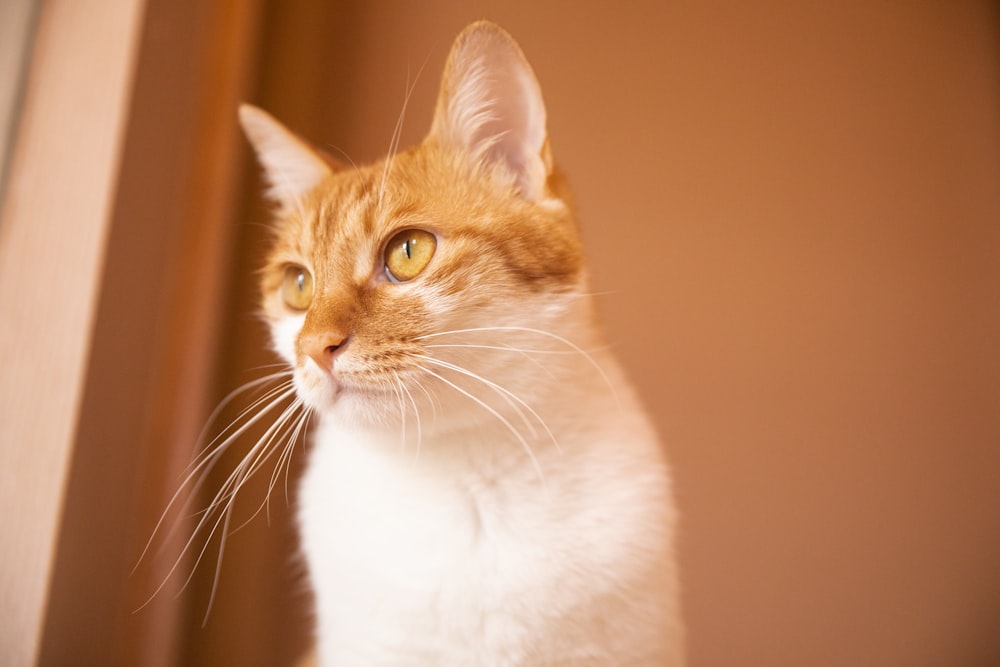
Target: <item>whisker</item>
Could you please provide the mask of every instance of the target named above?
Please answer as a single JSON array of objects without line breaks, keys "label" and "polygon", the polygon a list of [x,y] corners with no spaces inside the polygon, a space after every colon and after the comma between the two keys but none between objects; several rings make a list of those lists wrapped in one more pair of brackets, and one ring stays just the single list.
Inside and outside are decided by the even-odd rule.
[{"label": "whisker", "polygon": [[[415,461],[418,461],[420,457],[422,441],[422,425],[418,407],[410,391],[402,381],[396,371],[393,371],[393,374],[399,387],[406,395],[413,410],[417,431],[416,454]],[[401,404],[401,410],[405,409]]]},{"label": "whisker", "polygon": [[225,512],[225,521],[222,530],[222,534],[223,538],[220,542],[212,584],[205,614],[202,621],[202,628],[206,627],[215,600],[221,573],[222,562],[225,551],[226,542],[225,537],[228,531],[232,513],[231,508]]},{"label": "whisker", "polygon": [[358,166],[351,156],[342,148],[339,146],[331,144],[327,144],[327,148],[333,149],[345,158],[351,165],[353,169],[357,170]]},{"label": "whisker", "polygon": [[400,454],[405,453],[406,445],[406,413],[402,398],[402,394],[400,390],[400,381],[397,373],[394,369],[392,372],[395,379],[395,383],[390,383],[391,388],[396,396],[399,409],[401,425],[400,442]]},{"label": "whisker", "polygon": [[257,365],[258,366],[249,367],[244,371],[247,373],[265,369],[282,367],[288,369],[286,373],[290,374],[293,372],[289,367],[288,362],[284,361],[279,361],[273,363]]},{"label": "whisker", "polygon": [[407,87],[402,107],[396,123],[390,143],[389,150],[384,163],[378,197],[378,207],[381,207],[386,186],[390,177],[401,138],[403,123],[408,104],[411,98],[421,74],[427,62],[426,58],[414,78],[412,83],[409,82],[409,70],[407,73]]},{"label": "whisker", "polygon": [[510,326],[500,326],[496,327],[483,327],[460,329],[431,333],[415,337],[416,340],[423,340],[446,335],[452,335],[466,333],[499,332],[503,331],[529,333],[545,337],[556,341],[566,346],[583,357],[599,375],[614,397],[616,402],[620,404],[620,399],[614,386],[603,369],[589,353],[571,341],[559,335],[543,330],[528,327]]},{"label": "whisker", "polygon": [[[250,421],[234,433],[230,434],[226,439],[212,450],[211,454],[206,454],[226,431],[250,412],[280,393],[283,387],[291,387],[290,381],[271,390],[251,406],[245,410],[210,443],[203,449],[201,454],[188,466],[187,473],[158,519],[136,563],[131,570],[132,576],[146,556],[153,542],[159,534],[167,517],[182,495],[187,490],[189,502],[201,487],[208,472],[221,455],[242,432],[269,412],[283,399],[279,397],[262,410]],[[275,373],[245,384],[227,395],[209,417],[209,422],[214,420],[225,406],[229,404],[236,396],[275,378],[280,377],[286,373]],[[191,489],[187,487],[203,467],[202,476]],[[205,428],[199,440],[204,438]]]},{"label": "whisker", "polygon": [[[237,426],[243,418],[252,413],[256,413],[261,406],[270,401],[280,394],[293,387],[293,381],[289,379],[272,388],[256,399],[239,413],[214,439],[205,445],[189,466],[194,466],[195,470],[203,464],[206,459],[218,457],[224,449],[224,444],[232,441],[236,435],[242,432],[245,428]],[[287,373],[277,373],[267,377],[271,379],[285,375],[291,375],[291,371]],[[217,416],[219,408],[212,414]],[[236,431],[229,433],[235,427]]]},{"label": "whisker", "polygon": [[[205,426],[199,435],[197,442],[205,442],[207,434],[220,414],[236,397],[269,382],[282,377],[291,377],[294,372],[290,369],[272,373],[246,383],[242,385],[225,396],[207,418]],[[242,416],[256,407],[257,402],[246,408],[225,428],[211,441],[204,445],[199,452],[199,457],[212,447],[220,438],[224,437],[226,433]],[[291,379],[281,384],[289,384]],[[197,459],[191,465],[197,463]],[[287,369],[287,364],[283,364]]]},{"label": "whisker", "polygon": [[526,402],[511,391],[460,366],[430,357],[422,355],[416,355],[417,357],[434,364],[460,373],[485,384],[505,398],[531,430],[533,435],[535,434],[534,427],[521,411],[519,405],[528,411],[542,427],[555,447],[557,451],[561,451],[558,441],[542,417]]},{"label": "whisker", "polygon": [[[221,564],[228,536],[244,527],[248,521],[234,530],[229,530],[235,505],[235,498],[246,482],[273,455],[276,448],[271,446],[277,431],[283,427],[298,406],[298,398],[295,404],[286,408],[275,422],[267,430],[220,488],[193,532],[191,541],[205,528],[206,522],[224,502],[224,506],[219,513],[191,570],[181,589],[182,592],[190,582],[199,565],[213,537],[219,528],[220,521],[223,522],[220,538],[220,543],[209,601],[203,623],[207,623],[214,601],[221,572]],[[261,507],[254,515],[259,514]]]},{"label": "whisker", "polygon": [[[163,578],[159,585],[147,599],[144,603],[132,612],[134,613],[139,612],[151,603],[173,576],[183,560],[185,555],[193,544],[198,531],[196,529],[186,543],[180,554],[167,574]],[[194,566],[175,596],[175,598],[181,594],[191,580],[206,550],[211,542],[211,538],[218,526],[219,521],[222,521],[220,516],[202,547],[197,558]]]},{"label": "whisker", "polygon": [[[303,413],[300,413],[289,419],[289,427],[278,442],[281,448],[279,456],[271,475],[266,495],[268,523],[270,523],[270,499],[273,489],[278,485],[278,481],[282,478],[282,472],[284,468],[284,495],[286,506],[290,505],[287,485],[288,473],[291,463],[291,458],[298,435]],[[296,409],[301,408],[301,401],[299,400]]]},{"label": "whisker", "polygon": [[479,398],[450,381],[439,374],[427,368],[422,367],[421,370],[449,386],[479,405],[499,420],[511,433],[520,443],[526,453],[531,461],[542,484],[546,484],[545,477],[539,462],[526,439],[502,414]]},{"label": "whisker", "polygon": [[[280,388],[269,392],[269,396],[277,395],[258,412],[217,446],[216,450],[210,458],[204,458],[187,476],[173,496],[157,524],[153,534],[147,542],[143,555],[145,555],[170,510],[196,474],[201,470],[201,477],[189,491],[190,497],[194,495],[204,482],[210,468],[222,453],[226,449],[248,429],[258,422],[284,400],[294,394],[295,388],[290,388],[280,392]],[[228,497],[226,491],[237,473],[233,472],[206,509],[198,513],[202,515],[171,567],[158,586],[149,597],[136,611],[143,609],[154,599],[174,575],[194,544],[196,538],[204,531],[220,503]],[[216,520],[196,560],[195,564],[180,590],[184,590],[201,560],[207,547],[218,528],[219,520]],[[247,456],[255,455],[260,446],[259,440]],[[262,436],[266,438],[271,429]]]},{"label": "whisker", "polygon": [[[247,482],[274,454],[277,449],[274,443],[281,443],[287,434],[283,429],[292,418],[301,403],[297,398],[293,403],[285,408],[279,416],[268,428],[230,475],[212,500],[211,506],[217,506],[224,502],[229,506],[233,504],[238,493]],[[249,520],[240,525],[236,530],[240,530],[262,510],[267,501],[266,497],[265,500]]]},{"label": "whisker", "polygon": [[[454,344],[438,343],[425,345],[428,348],[465,348],[486,349],[516,352],[526,355],[537,354],[573,356],[580,354],[575,350],[555,350],[533,349],[520,348],[506,345],[487,345],[463,343],[461,344]],[[444,333],[454,333],[452,332],[441,332]]]},{"label": "whisker", "polygon": [[301,414],[296,424],[291,443],[291,449],[288,459],[288,463],[285,468],[284,492],[286,504],[290,504],[289,498],[288,485],[291,458],[296,444],[303,438],[309,419],[312,414],[311,408],[306,407]]},{"label": "whisker", "polygon": [[431,418],[432,422],[436,422],[437,418],[438,403],[439,405],[438,397],[431,393],[423,384],[418,377],[412,377],[411,379],[415,387],[421,391],[427,398],[432,411]]},{"label": "whisker", "polygon": [[280,447],[282,453],[272,474],[265,497],[261,504],[253,514],[232,532],[237,532],[246,526],[266,508],[268,523],[270,523],[269,505],[271,492],[277,483],[285,449],[282,444],[287,442],[291,432],[285,428],[293,419],[298,418],[295,414],[302,404],[301,399],[296,398],[294,402],[284,410],[268,430],[252,451],[257,451],[253,461],[248,462],[249,455],[241,462],[236,471],[241,473],[231,491],[223,498],[231,505],[242,488],[252,476],[256,474]]},{"label": "whisker", "polygon": [[240,413],[227,429],[231,428],[250,413],[254,415],[210,451],[206,450],[203,458],[182,483],[181,488],[188,484],[193,476],[201,470],[199,478],[191,489],[192,496],[200,490],[207,480],[210,472],[214,466],[231,445],[235,443],[246,431],[296,392],[290,380],[277,386]]},{"label": "whisker", "polygon": [[454,371],[465,376],[481,382],[495,391],[514,411],[530,432],[530,437],[535,437],[537,432],[534,426],[528,419],[517,403],[508,396],[502,388],[467,370],[459,366],[423,355],[414,355],[415,357],[443,368]]},{"label": "whisker", "polygon": [[401,384],[401,389],[404,391],[413,407],[417,430],[416,453],[415,461],[419,461],[422,448],[422,434],[423,432],[421,419],[418,407],[411,393],[405,384]]},{"label": "whisker", "polygon": [[433,349],[441,349],[454,348],[494,350],[501,351],[515,352],[520,354],[530,361],[552,378],[553,380],[557,379],[555,374],[546,366],[537,359],[536,360],[531,354],[571,355],[575,356],[577,353],[570,351],[534,350],[515,348],[510,346],[496,345],[460,344],[427,344],[424,348]]}]

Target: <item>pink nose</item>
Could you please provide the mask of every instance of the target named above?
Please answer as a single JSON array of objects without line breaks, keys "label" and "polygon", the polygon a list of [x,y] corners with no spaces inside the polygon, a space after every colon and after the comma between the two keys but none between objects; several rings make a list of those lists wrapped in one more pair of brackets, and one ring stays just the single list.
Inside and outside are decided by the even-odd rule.
[{"label": "pink nose", "polygon": [[303,353],[309,356],[319,367],[328,372],[333,372],[335,359],[346,346],[348,341],[347,337],[330,334],[313,334],[304,336],[300,340],[300,347]]}]

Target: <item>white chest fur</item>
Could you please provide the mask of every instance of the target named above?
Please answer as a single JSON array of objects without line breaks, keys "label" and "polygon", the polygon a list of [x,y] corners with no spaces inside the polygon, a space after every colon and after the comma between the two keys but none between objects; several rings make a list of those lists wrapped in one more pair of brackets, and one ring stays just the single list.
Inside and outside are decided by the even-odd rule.
[{"label": "white chest fur", "polygon": [[418,458],[415,449],[401,450],[399,433],[345,429],[328,422],[321,425],[302,492],[303,543],[317,599],[320,658],[328,665],[661,665],[681,662],[681,644],[671,538],[673,520],[667,471],[654,440],[637,409],[618,411],[622,419],[590,423],[550,420],[561,447],[538,446],[539,472],[513,444],[489,442],[489,432],[471,430],[430,437]]}]

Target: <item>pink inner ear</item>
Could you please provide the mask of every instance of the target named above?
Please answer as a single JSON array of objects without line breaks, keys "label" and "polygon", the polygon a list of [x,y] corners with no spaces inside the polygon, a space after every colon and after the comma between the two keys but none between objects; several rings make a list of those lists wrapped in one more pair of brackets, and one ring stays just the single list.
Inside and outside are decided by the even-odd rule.
[{"label": "pink inner ear", "polygon": [[519,68],[504,70],[505,80],[497,82],[497,96],[494,106],[496,118],[487,122],[478,134],[487,141],[492,141],[487,153],[487,161],[503,164],[515,175],[518,188],[528,199],[538,199],[546,176],[541,152],[545,139],[545,111],[530,71]]},{"label": "pink inner ear", "polygon": [[253,146],[264,171],[269,186],[268,195],[286,208],[292,208],[298,203],[299,199],[332,172],[332,168],[305,142],[264,111],[244,103],[239,110],[240,121],[245,133]]},{"label": "pink inner ear", "polygon": [[452,96],[447,105],[447,133],[468,151],[474,161],[501,165],[514,176],[516,185],[524,197],[534,200],[541,197],[547,176],[547,169],[541,154],[546,138],[546,114],[539,86],[529,65],[512,39],[501,31],[483,29],[468,35],[455,48],[446,77],[451,79]]}]

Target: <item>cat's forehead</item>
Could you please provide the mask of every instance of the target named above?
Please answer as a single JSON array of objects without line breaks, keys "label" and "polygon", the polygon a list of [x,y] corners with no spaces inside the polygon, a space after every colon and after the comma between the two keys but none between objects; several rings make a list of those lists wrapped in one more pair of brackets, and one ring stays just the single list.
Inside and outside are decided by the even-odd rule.
[{"label": "cat's forehead", "polygon": [[392,158],[366,166],[335,173],[319,186],[312,201],[311,236],[319,243],[341,239],[357,242],[362,239],[378,239],[404,226],[428,224],[441,206],[442,190],[447,189],[440,181],[449,179],[428,179],[428,168],[412,150]]},{"label": "cat's forehead", "polygon": [[387,235],[402,226],[416,224],[418,204],[415,197],[398,183],[388,181],[384,164],[379,164],[334,173],[317,187],[288,221],[278,229],[279,244],[312,264],[319,273],[331,271],[350,274],[361,280],[371,269],[371,258],[385,241]]},{"label": "cat's forehead", "polygon": [[325,187],[321,186],[312,222],[318,239],[346,236],[354,239],[376,237],[389,231],[418,207],[418,198],[388,180],[380,170],[374,167],[334,175]]},{"label": "cat's forehead", "polygon": [[332,175],[318,187],[313,199],[314,209],[311,221],[317,234],[329,233],[337,231],[348,231],[355,228],[364,233],[369,234],[375,231],[371,213],[378,200],[379,183],[375,169],[365,168],[338,172]]}]

